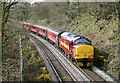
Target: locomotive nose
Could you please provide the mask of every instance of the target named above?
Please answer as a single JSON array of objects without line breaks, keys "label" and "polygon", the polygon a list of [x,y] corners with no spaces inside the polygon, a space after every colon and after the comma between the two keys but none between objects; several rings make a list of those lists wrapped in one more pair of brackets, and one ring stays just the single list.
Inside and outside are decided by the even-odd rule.
[{"label": "locomotive nose", "polygon": [[94,58],[94,50],[93,46],[87,45],[81,45],[77,47],[76,50],[76,59],[81,59],[86,58],[90,59]]}]

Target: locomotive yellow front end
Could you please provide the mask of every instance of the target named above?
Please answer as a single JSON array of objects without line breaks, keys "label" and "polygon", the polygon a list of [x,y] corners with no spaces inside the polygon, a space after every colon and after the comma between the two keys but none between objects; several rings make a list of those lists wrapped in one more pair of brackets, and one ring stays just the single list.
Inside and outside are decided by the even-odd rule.
[{"label": "locomotive yellow front end", "polygon": [[77,62],[76,65],[79,66],[87,66],[88,67],[93,65],[94,57],[94,47],[89,45],[81,45],[77,47],[76,48],[76,57],[75,58]]}]

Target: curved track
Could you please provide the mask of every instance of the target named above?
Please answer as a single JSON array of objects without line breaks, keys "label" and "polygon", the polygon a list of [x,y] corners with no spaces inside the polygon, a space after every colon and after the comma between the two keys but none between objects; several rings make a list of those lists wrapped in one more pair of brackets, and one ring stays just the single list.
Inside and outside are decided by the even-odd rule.
[{"label": "curved track", "polygon": [[77,81],[75,78],[64,65],[65,64],[60,63],[61,61],[56,57],[54,55],[42,42],[37,39],[33,37],[31,37],[35,42],[36,40],[36,43],[40,48],[44,54],[44,55],[47,59],[55,73],[57,78],[58,78],[58,81],[62,83],[62,82],[67,81]]},{"label": "curved track", "polygon": [[[65,65],[60,62],[62,61],[60,60],[54,55],[56,53],[54,53],[49,49],[47,49],[49,48],[45,46],[47,45],[44,45],[41,41],[40,39],[38,45],[41,46],[42,46],[43,50],[47,53],[49,53],[49,56],[47,56],[52,58],[49,60],[56,61],[52,63],[55,64],[53,63],[60,63],[59,66],[59,68],[57,64],[55,65],[57,65],[56,68],[56,69],[59,73],[58,74],[62,77],[61,80],[64,81],[66,80],[71,81],[78,81],[75,76],[73,76],[71,72],[69,72],[71,71],[67,69]],[[78,67],[73,63],[73,65],[77,67],[89,80],[94,83],[99,82],[107,83],[106,82],[108,81],[104,81],[106,80],[98,74],[91,69],[93,68],[82,68]],[[35,41],[38,41],[38,39],[33,37]],[[65,57],[71,61],[67,56]],[[45,41],[44,39],[43,43]],[[56,49],[58,49],[60,51],[57,47]],[[50,46],[49,44],[48,46]],[[62,75],[63,73],[63,77]],[[51,48],[52,50],[52,47]],[[61,67],[60,65],[61,64]]]},{"label": "curved track", "polygon": [[[92,82],[95,83],[100,82],[104,83],[108,83],[106,80],[97,73],[94,71],[93,70],[91,67],[87,68],[83,68],[76,66],[74,62],[72,62],[72,61],[67,55],[66,58],[70,60],[83,74]],[[63,52],[60,53],[65,54]],[[59,48],[58,50],[60,51]]]},{"label": "curved track", "polygon": [[86,69],[87,68],[80,68],[79,66],[79,68],[90,80],[94,83],[98,82],[107,83],[102,77],[97,74],[90,68]]}]

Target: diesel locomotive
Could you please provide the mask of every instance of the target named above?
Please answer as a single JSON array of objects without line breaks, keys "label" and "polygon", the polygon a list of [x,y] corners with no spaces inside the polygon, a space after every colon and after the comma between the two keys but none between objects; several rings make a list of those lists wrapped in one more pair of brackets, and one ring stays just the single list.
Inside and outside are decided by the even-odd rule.
[{"label": "diesel locomotive", "polygon": [[75,61],[76,65],[79,66],[86,66],[88,67],[93,65],[94,59],[94,47],[92,45],[91,41],[88,39],[80,35],[75,34],[70,32],[60,30],[55,28],[42,25],[38,25],[24,22],[23,25],[24,28],[32,32],[36,33],[40,35],[47,40],[52,42],[52,43],[56,44],[57,47],[63,51],[66,56],[70,56],[68,57],[73,61]]}]

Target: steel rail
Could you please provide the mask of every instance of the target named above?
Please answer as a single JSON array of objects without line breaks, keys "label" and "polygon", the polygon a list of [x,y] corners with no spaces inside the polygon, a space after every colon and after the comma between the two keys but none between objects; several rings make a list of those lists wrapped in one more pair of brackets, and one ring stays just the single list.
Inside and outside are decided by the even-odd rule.
[{"label": "steel rail", "polygon": [[[112,83],[110,82],[114,83],[112,82],[117,83],[116,81],[115,81],[109,76],[100,70],[98,69],[96,72],[95,68],[98,68],[93,65],[91,68],[98,76],[102,78],[107,82],[110,83],[108,82]],[[98,72],[99,70],[99,74]],[[106,76],[106,77],[105,78],[105,76]]]},{"label": "steel rail", "polygon": [[85,74],[85,70],[84,72],[80,67],[77,68],[81,70],[80,71],[86,75],[93,83],[95,83],[95,82],[86,72]]},{"label": "steel rail", "polygon": [[[83,69],[77,66],[72,62],[83,74],[87,77],[89,77],[87,78],[91,80],[91,82],[96,83],[94,79],[89,76]],[[93,72],[95,73],[102,79],[106,82],[107,82],[103,77],[94,71]],[[69,59],[69,58],[65,56],[65,57]],[[55,57],[57,58],[56,55]]]},{"label": "steel rail", "polygon": [[62,83],[62,81],[59,75],[53,65],[51,61],[48,57],[44,50],[42,48],[41,50],[44,54],[46,58],[50,64],[52,68],[60,82],[61,83]]},{"label": "steel rail", "polygon": [[[74,82],[78,83],[74,76],[73,76],[63,63],[60,62],[62,62],[59,58],[54,55],[53,51],[52,51],[49,49],[48,48],[48,47],[39,40],[45,47],[50,51],[57,60],[63,67],[67,72],[73,80]],[[48,59],[49,59],[45,52],[44,52]],[[43,49],[42,50],[43,52]],[[61,81],[62,81],[62,80],[61,79]]]},{"label": "steel rail", "polygon": [[[43,53],[45,56],[47,60],[50,64],[50,65],[52,68],[54,72],[57,77],[59,82],[62,83],[63,83],[60,76],[59,75],[56,70],[52,63],[52,62],[49,58],[48,56],[42,48],[39,48]],[[35,42],[37,45],[39,44]],[[32,41],[32,38],[31,39]]]},{"label": "steel rail", "polygon": [[[90,77],[84,70],[77,66],[72,62],[74,66],[75,65],[84,75],[85,73],[86,78],[87,76],[89,80],[90,78],[91,82],[96,83],[95,80]],[[100,75],[98,74],[100,73],[98,73],[93,70],[93,72],[94,72],[101,78],[106,82],[109,82],[105,80],[105,78]],[[55,55],[56,59],[59,59],[56,57]],[[65,56],[65,57],[69,59],[69,58]],[[69,71],[68,69],[68,72],[70,75]],[[50,52],[54,53],[52,51]],[[48,47],[47,49],[49,50]],[[59,61],[61,61],[60,59]],[[73,78],[75,77],[71,77]],[[51,45],[51,44],[50,43],[50,45]],[[44,46],[45,46],[45,45],[44,44]],[[53,54],[53,55],[54,55],[55,54]],[[64,65],[64,64],[63,63],[63,65]],[[75,80],[76,79],[74,79],[74,80]]]},{"label": "steel rail", "polygon": [[66,67],[59,58],[55,56],[53,52],[50,50],[53,54],[55,58],[60,62],[58,63],[62,63],[61,64],[67,72],[76,83],[77,83],[77,80],[75,78]]}]

